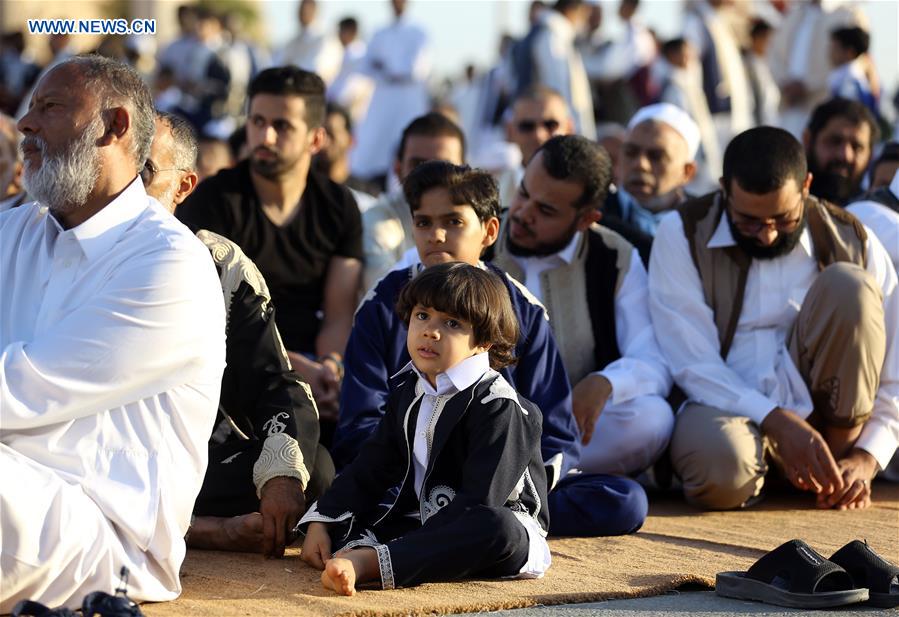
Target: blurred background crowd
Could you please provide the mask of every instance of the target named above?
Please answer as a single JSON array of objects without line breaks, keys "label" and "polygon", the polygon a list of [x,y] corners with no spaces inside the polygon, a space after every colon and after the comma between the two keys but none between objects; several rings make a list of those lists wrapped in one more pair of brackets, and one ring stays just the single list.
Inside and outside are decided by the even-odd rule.
[{"label": "blurred background crowd", "polygon": [[[722,150],[734,135],[756,124],[780,125],[800,137],[814,106],[834,96],[861,101],[880,123],[884,142],[895,138],[898,100],[896,39],[899,4],[892,0],[841,2],[821,0],[571,0],[520,2],[376,2],[314,1],[262,3],[246,0],[190,3],[134,0],[73,4],[65,2],[4,2],[0,19],[3,31],[0,53],[0,110],[13,117],[23,114],[31,88],[42,71],[72,54],[91,51],[125,60],[139,69],[152,86],[158,108],[187,117],[200,134],[200,180],[242,158],[246,87],[252,77],[265,67],[289,63],[321,74],[337,112],[328,117],[329,144],[317,162],[336,180],[373,195],[397,182],[391,166],[403,127],[431,108],[456,120],[466,134],[468,163],[498,173],[520,167],[521,150],[509,141],[510,102],[529,88],[544,85],[564,95],[577,133],[599,140],[615,160],[628,122],[638,108],[656,102],[670,102],[684,109],[700,127],[698,170],[690,189],[697,193],[714,186],[720,173]],[[150,17],[158,20],[157,34],[134,36],[29,35],[25,20],[33,18]],[[552,133],[557,127],[547,125],[522,128]],[[876,145],[871,159],[877,158],[883,145]]]}]

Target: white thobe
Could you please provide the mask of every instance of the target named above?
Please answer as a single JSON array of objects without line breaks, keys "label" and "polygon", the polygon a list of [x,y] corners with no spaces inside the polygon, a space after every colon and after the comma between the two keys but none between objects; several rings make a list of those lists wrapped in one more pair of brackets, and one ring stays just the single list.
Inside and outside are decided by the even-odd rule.
[{"label": "white thobe", "polygon": [[579,51],[576,46],[576,32],[571,22],[557,11],[547,10],[541,14],[542,29],[537,35],[533,44],[533,52],[536,71],[536,82],[553,89],[561,94],[571,109],[578,134],[594,140],[596,135],[592,96],[586,71]]},{"label": "white thobe", "polygon": [[65,231],[44,207],[31,203],[0,214],[0,350],[0,474],[4,478],[0,499],[0,572],[0,612],[8,612],[17,600],[28,597],[50,605],[79,606],[84,594],[98,590],[113,593],[121,565],[130,568],[129,595],[136,600],[169,601],[180,594],[179,570],[185,554],[184,538],[207,465],[207,443],[215,420],[225,356],[225,314],[219,279],[207,249],[193,234],[146,194],[137,178],[119,196],[85,222]]},{"label": "white thobe", "polygon": [[375,85],[367,113],[355,131],[356,145],[351,152],[351,170],[356,177],[366,178],[386,174],[391,165],[402,131],[413,119],[426,113],[429,107],[427,80],[430,73],[430,61],[428,55],[428,38],[424,29],[412,23],[404,16],[388,26],[376,32],[369,43],[365,60],[362,64],[362,71],[374,79]]},{"label": "white thobe", "polygon": [[[680,214],[672,213],[663,219],[654,241],[649,276],[650,309],[658,341],[677,383],[693,401],[747,417],[760,425],[769,412],[778,407],[787,408],[806,418],[812,411],[813,403],[807,387],[787,348],[789,334],[808,290],[819,272],[809,231],[805,230],[793,251],[776,259],[753,259],[745,287],[744,302],[731,348],[725,361],[721,359],[719,338],[712,311],[705,301],[699,276],[691,257]],[[887,338],[886,353],[872,415],[863,428],[855,446],[869,452],[884,469],[899,444],[899,350],[896,339],[899,332],[899,296],[896,273],[882,244],[870,231],[867,246],[867,269],[882,291]],[[723,218],[708,243],[709,247],[735,246],[727,220]]]},{"label": "white thobe", "polygon": [[339,74],[343,60],[344,50],[339,40],[336,36],[326,33],[318,24],[314,23],[301,30],[276,56],[276,65],[283,65],[292,64],[302,69],[316,73],[323,79],[326,85],[330,85]]},{"label": "white thobe", "polygon": [[696,11],[686,13],[684,24],[684,37],[698,50],[700,55],[704,53],[707,42],[702,29],[707,30],[717,58],[721,81],[716,87],[720,95],[729,96],[730,108],[729,113],[713,115],[719,135],[719,144],[723,150],[734,136],[753,126],[751,96],[750,86],[736,37],[729,24],[724,21],[718,11],[703,0],[696,7]]},{"label": "white thobe", "polygon": [[[672,379],[656,339],[648,309],[647,273],[635,248],[631,254],[630,266],[615,294],[614,304],[616,341],[622,356],[594,374],[606,377],[612,385],[612,393],[596,423],[591,441],[582,448],[578,469],[590,473],[632,474],[640,472],[652,465],[665,450],[674,426],[674,415],[665,398],[671,389]],[[534,257],[512,256],[524,272],[527,289],[542,302],[543,294],[540,275],[547,270],[572,266],[582,234],[576,234],[567,246],[553,255]]]},{"label": "white thobe", "polygon": [[372,78],[361,72],[366,53],[366,46],[364,42],[357,40],[344,47],[343,54],[343,59],[339,73],[329,87],[327,93],[328,100],[335,102],[345,108],[349,113],[354,123],[358,123],[365,115],[372,95],[374,84]]}]

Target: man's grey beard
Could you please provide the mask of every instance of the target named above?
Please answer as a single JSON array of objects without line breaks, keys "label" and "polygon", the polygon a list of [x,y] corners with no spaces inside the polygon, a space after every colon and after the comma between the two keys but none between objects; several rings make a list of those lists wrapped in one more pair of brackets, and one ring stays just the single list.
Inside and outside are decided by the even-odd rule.
[{"label": "man's grey beard", "polygon": [[100,167],[100,153],[95,143],[102,133],[104,126],[101,117],[95,117],[79,137],[62,147],[58,153],[48,153],[47,143],[41,138],[34,136],[25,136],[22,146],[36,146],[40,149],[42,161],[40,168],[35,171],[31,169],[31,164],[26,160],[23,170],[23,184],[28,194],[43,205],[47,206],[54,215],[62,215],[69,214],[85,204],[99,177]]}]

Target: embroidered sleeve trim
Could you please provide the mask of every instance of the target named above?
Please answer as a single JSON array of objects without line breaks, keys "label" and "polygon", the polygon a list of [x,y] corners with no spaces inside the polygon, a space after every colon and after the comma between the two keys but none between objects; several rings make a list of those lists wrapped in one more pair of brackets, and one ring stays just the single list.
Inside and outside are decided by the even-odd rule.
[{"label": "embroidered sleeve trim", "polygon": [[395,583],[391,557],[387,546],[383,544],[374,546],[378,557],[382,589],[395,589]]},{"label": "embroidered sleeve trim", "polygon": [[317,502],[315,502],[307,511],[293,529],[294,532],[299,532],[301,526],[312,522],[337,523],[345,521],[353,517],[353,513],[350,511],[346,511],[335,518],[324,515],[318,511]]},{"label": "embroidered sleeve trim", "polygon": [[263,448],[253,468],[253,480],[257,490],[257,497],[261,498],[261,491],[266,482],[275,477],[290,477],[298,479],[304,491],[310,479],[310,474],[305,465],[303,455],[296,440],[285,433],[277,433],[267,437],[263,444]]}]

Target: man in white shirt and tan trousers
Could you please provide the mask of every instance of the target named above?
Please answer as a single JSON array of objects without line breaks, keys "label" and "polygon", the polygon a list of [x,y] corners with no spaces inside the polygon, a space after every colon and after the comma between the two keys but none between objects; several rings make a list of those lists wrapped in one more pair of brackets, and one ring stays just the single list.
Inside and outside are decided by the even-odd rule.
[{"label": "man in white shirt and tan trousers", "polygon": [[148,155],[155,128],[152,96],[137,71],[103,57],[85,56],[62,62],[41,78],[18,128],[23,134],[24,184],[37,201],[2,213],[0,220],[0,459],[0,613],[7,613],[22,599],[75,608],[90,591],[114,592],[122,566],[129,568],[128,593],[134,600],[169,601],[180,594],[179,570],[185,554],[184,537],[207,464],[207,444],[215,418],[225,355],[225,307],[214,265],[205,246],[145,192],[138,173]]},{"label": "man in white shirt and tan trousers", "polygon": [[721,190],[686,203],[662,222],[655,239],[650,266],[650,308],[656,335],[677,383],[689,398],[677,415],[670,455],[688,501],[701,508],[726,509],[749,506],[760,497],[770,459],[796,488],[815,493],[819,508],[855,509],[871,505],[871,479],[888,464],[899,442],[899,294],[896,273],[880,241],[852,215],[809,194],[811,179],[802,147],[786,130],[760,126],[736,136],[725,152]]}]

